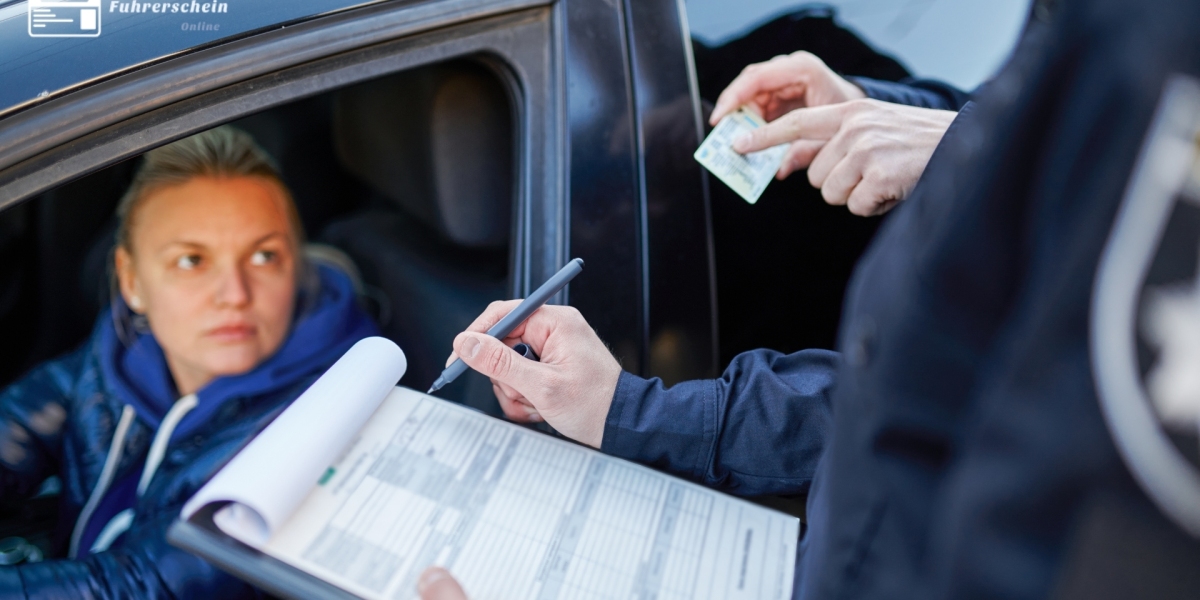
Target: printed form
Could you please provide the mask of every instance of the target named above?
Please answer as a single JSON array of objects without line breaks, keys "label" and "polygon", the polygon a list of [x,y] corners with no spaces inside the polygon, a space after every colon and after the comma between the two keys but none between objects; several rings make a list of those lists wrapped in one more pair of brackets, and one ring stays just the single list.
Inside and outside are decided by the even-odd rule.
[{"label": "printed form", "polygon": [[279,559],[366,598],[414,598],[419,573],[432,563],[448,568],[475,600],[494,598],[790,598],[799,528],[798,519],[548,436],[403,388],[394,388],[341,459],[324,474],[316,488],[260,549]]}]

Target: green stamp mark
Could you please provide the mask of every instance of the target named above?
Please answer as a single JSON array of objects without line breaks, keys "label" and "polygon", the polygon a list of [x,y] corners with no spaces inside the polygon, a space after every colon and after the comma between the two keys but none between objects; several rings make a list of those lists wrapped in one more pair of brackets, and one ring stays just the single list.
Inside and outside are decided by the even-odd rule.
[{"label": "green stamp mark", "polygon": [[336,471],[334,467],[330,466],[325,472],[318,481],[318,485],[323,486],[332,478]]}]

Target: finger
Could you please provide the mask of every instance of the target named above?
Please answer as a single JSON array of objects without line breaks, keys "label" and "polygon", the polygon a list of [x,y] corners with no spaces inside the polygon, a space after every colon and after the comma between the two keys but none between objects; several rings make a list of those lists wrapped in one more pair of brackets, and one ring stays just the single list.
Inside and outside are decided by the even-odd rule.
[{"label": "finger", "polygon": [[827,142],[815,140],[799,140],[792,143],[784,157],[777,175],[778,180],[784,179],[797,170],[807,169],[816,155]]},{"label": "finger", "polygon": [[518,401],[522,398],[521,394],[506,384],[499,382],[494,382],[494,387],[498,389],[501,395],[508,400],[513,401]]},{"label": "finger", "polygon": [[861,183],[863,172],[861,166],[861,161],[856,158],[857,155],[851,154],[841,161],[835,166],[820,188],[822,196],[829,205],[845,205],[854,189]]},{"label": "finger", "polygon": [[[563,346],[562,342],[572,339],[582,333],[590,333],[591,329],[578,310],[570,306],[546,305],[536,310],[524,324],[520,341],[528,345],[540,358],[540,364],[544,365],[553,363],[554,353],[551,346],[556,346],[560,352],[569,346]],[[559,343],[553,344],[552,339],[557,339]]]},{"label": "finger", "polygon": [[710,119],[710,124],[714,125],[724,116],[758,97],[781,87],[796,85],[798,77],[798,66],[786,56],[778,56],[766,62],[749,65],[733,80],[719,96]]},{"label": "finger", "polygon": [[[510,347],[512,347],[522,342],[519,337],[514,337],[510,335],[504,338],[503,342]],[[445,362],[444,368],[450,366],[454,361],[458,359],[458,355],[456,353],[452,352],[448,357]]]},{"label": "finger", "polygon": [[468,366],[492,380],[506,385],[526,396],[525,389],[531,389],[547,377],[547,366],[520,356],[512,349],[499,340],[485,334],[472,332],[462,332],[454,340],[455,352]]},{"label": "finger", "polygon": [[423,572],[418,580],[417,587],[421,600],[466,600],[467,596],[462,588],[449,572],[439,567],[430,567]]},{"label": "finger", "polygon": [[[508,300],[506,301],[495,301],[490,303],[487,308],[464,330],[470,332],[485,332],[515,309],[523,300]],[[516,337],[520,335],[518,331],[520,324],[514,330],[508,334],[511,337]]]},{"label": "finger", "polygon": [[543,420],[537,409],[530,404],[528,400],[507,386],[493,382],[493,390],[501,406],[503,412],[511,419],[522,422],[539,422]]},{"label": "finger", "polygon": [[[506,301],[494,301],[463,331],[485,332],[506,316],[520,304],[523,300],[510,300]],[[524,323],[516,325],[513,331],[509,333],[505,340],[519,340],[520,333],[524,330]],[[459,357],[457,353],[453,352],[446,358],[445,367],[449,367]],[[508,345],[513,345],[519,341]]]},{"label": "finger", "polygon": [[902,201],[902,199],[897,198],[895,199],[888,199],[876,205],[873,212],[869,216],[879,216],[887,213]]},{"label": "finger", "polygon": [[796,109],[785,115],[736,139],[733,143],[733,149],[742,154],[758,151],[784,143],[788,143],[803,139],[810,140],[830,140],[838,131],[842,122],[845,104],[836,104],[817,107]]},{"label": "finger", "polygon": [[879,185],[864,178],[849,196],[846,204],[851,213],[860,216],[873,216],[885,213],[899,201],[898,197],[889,193]]},{"label": "finger", "polygon": [[824,189],[826,181],[833,171],[846,157],[852,144],[851,136],[845,132],[841,132],[823,145],[810,162],[807,172],[809,182],[814,188]]},{"label": "finger", "polygon": [[502,411],[506,417],[513,421],[523,423],[533,423],[545,421],[537,409],[528,404],[528,401],[522,397],[513,398],[506,395],[498,386],[494,385],[493,389],[499,402]]}]

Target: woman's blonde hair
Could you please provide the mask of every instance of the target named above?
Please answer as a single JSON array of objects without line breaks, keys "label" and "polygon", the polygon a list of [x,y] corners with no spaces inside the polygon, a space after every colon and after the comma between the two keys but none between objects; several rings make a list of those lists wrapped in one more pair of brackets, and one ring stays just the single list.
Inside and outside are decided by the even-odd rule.
[{"label": "woman's blonde hair", "polygon": [[131,232],[136,223],[137,209],[150,191],[165,186],[182,184],[196,177],[222,177],[255,176],[276,182],[284,196],[289,223],[293,230],[298,251],[304,245],[304,231],[293,199],[271,157],[245,132],[228,125],[223,125],[183,139],[150,151],[145,154],[129,188],[117,206],[118,226],[115,245],[132,253]]}]

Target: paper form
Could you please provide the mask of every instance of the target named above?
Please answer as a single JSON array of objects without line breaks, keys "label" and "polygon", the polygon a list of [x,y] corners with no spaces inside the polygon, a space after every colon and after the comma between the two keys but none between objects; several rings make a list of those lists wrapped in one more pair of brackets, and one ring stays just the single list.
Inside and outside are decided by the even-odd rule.
[{"label": "paper form", "polygon": [[208,503],[231,502],[215,514],[214,521],[227,534],[254,547],[266,542],[277,528],[290,517],[328,465],[343,453],[405,372],[407,363],[403,352],[389,339],[371,336],[359,341],[222,469],[183,506],[182,516],[185,520]]},{"label": "paper form", "polygon": [[420,572],[434,563],[450,569],[474,600],[494,598],[790,598],[799,523],[795,518],[403,388],[396,388],[382,403],[345,455],[329,470],[309,496],[261,549],[273,556],[365,598],[414,598]]}]

